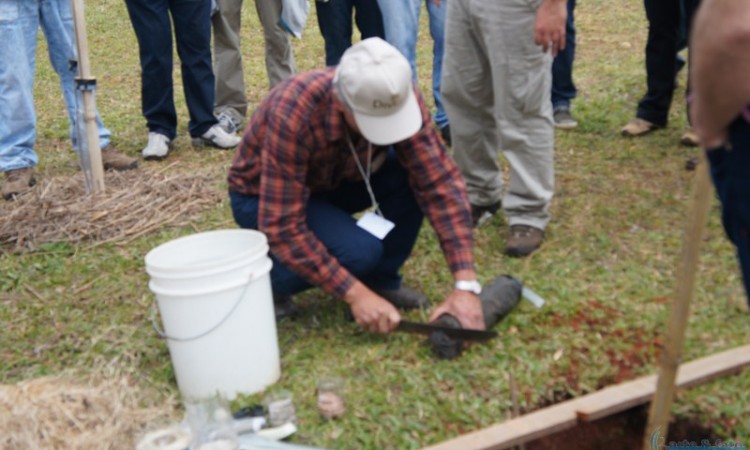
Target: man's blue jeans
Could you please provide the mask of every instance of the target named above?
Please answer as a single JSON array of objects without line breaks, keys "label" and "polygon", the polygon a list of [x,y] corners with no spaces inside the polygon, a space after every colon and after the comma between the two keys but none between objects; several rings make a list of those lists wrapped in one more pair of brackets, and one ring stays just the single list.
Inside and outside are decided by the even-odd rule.
[{"label": "man's blue jeans", "polygon": [[[416,62],[416,48],[419,26],[419,20],[422,0],[378,0],[383,19],[386,41],[398,49],[409,61],[415,80],[417,75]],[[433,42],[433,56],[432,79],[433,95],[436,107],[434,120],[438,128],[442,128],[448,124],[448,118],[444,109],[440,92],[442,73],[442,65],[444,50],[445,16],[447,9],[447,0],[443,0],[437,5],[431,0],[424,0],[428,11],[430,32]]]},{"label": "man's blue jeans", "polygon": [[361,39],[376,37],[384,38],[383,23],[381,13],[376,0],[316,0],[315,4],[319,29],[324,39],[325,45],[325,61],[327,66],[333,66],[338,64],[345,50],[352,46],[352,37],[353,31],[352,16],[354,12],[354,19],[361,35]]},{"label": "man's blue jeans", "polygon": [[[0,97],[0,172],[35,166],[38,162],[38,157],[33,149],[36,141],[36,117],[34,109],[33,90],[36,56],[37,33],[41,26],[47,41],[50,60],[59,78],[70,121],[70,133],[74,148],[77,148],[76,127],[77,121],[75,83],[76,69],[71,67],[70,60],[76,60],[75,38],[69,0],[0,0]],[[97,113],[100,144],[102,148],[110,144],[111,132],[105,128]]]},{"label": "man's blue jeans", "polygon": [[218,122],[213,114],[215,94],[215,81],[212,64],[210,41],[211,37],[211,0],[125,0],[126,5],[139,45],[142,82],[141,86],[142,108],[149,131],[162,134],[172,139],[176,136],[177,115],[174,103],[172,27],[173,23],[178,55],[180,59],[184,92],[190,118],[187,126],[192,137],[199,137]]},{"label": "man's blue jeans", "polygon": [[[356,225],[356,219],[351,215],[370,207],[370,200],[364,182],[346,182],[333,191],[311,196],[306,206],[307,226],[335,258],[356,277],[371,288],[386,289],[398,289],[401,282],[400,269],[410,254],[416,240],[422,221],[423,215],[409,186],[406,171],[391,153],[382,168],[372,175],[371,182],[375,196],[385,217],[395,223],[395,227],[382,241]],[[271,251],[273,263],[271,278],[273,292],[280,295],[292,295],[312,287],[308,282],[300,277],[274,257],[272,246]],[[235,220],[243,228],[258,229],[259,196],[246,196],[230,191],[231,206]]]},{"label": "man's blue jeans", "polygon": [[743,118],[738,118],[730,128],[730,140],[731,148],[725,147],[707,151],[707,157],[710,164],[711,173],[717,193],[722,205],[722,221],[726,232],[729,238],[735,245],[742,273],[749,304],[750,306],[750,124]]},{"label": "man's blue jeans", "polygon": [[552,66],[552,83],[551,98],[553,109],[564,108],[569,108],[571,100],[576,97],[577,91],[572,75],[575,57],[576,39],[576,33],[574,17],[574,11],[576,4],[576,0],[568,0],[567,5],[566,39],[565,44],[565,48],[554,58]]}]

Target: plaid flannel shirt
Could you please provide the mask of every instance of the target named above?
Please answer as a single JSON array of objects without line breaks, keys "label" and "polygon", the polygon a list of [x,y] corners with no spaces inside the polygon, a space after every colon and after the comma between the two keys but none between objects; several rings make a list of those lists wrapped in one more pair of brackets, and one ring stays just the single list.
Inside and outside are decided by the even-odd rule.
[{"label": "plaid flannel shirt", "polygon": [[[258,229],[266,234],[272,254],[286,266],[312,284],[320,287],[330,294],[342,297],[355,281],[353,275],[344,268],[307,227],[305,206],[311,194],[333,190],[342,182],[362,179],[346,139],[346,121],[333,98],[333,67],[298,74],[275,87],[254,112],[229,170],[228,179],[230,191],[250,196],[259,196]],[[417,90],[417,97],[423,117],[423,125],[419,132],[409,139],[394,145],[398,159],[406,169],[418,203],[436,231],[444,254],[452,271],[474,268],[471,213],[464,183],[456,166],[432,125],[430,116],[424,100]],[[361,162],[366,160],[368,142],[358,133],[350,132],[351,139]],[[387,151],[388,146],[373,146],[373,157]]]}]

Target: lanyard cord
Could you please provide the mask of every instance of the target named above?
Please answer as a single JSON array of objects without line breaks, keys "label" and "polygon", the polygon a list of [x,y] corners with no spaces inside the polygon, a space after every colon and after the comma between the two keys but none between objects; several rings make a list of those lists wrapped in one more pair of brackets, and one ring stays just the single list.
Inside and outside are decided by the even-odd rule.
[{"label": "lanyard cord", "polygon": [[345,127],[345,133],[348,145],[352,153],[358,169],[364,181],[371,200],[372,206],[377,214],[382,217],[384,217],[380,210],[370,183],[372,154],[372,145],[368,140],[367,163],[366,171],[363,167],[352,142],[349,132],[348,127]]}]

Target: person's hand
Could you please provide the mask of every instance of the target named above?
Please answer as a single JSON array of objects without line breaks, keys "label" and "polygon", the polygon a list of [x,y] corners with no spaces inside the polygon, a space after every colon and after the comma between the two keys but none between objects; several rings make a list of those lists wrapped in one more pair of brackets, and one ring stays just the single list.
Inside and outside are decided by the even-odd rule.
[{"label": "person's hand", "polygon": [[485,325],[481,302],[480,298],[475,294],[470,292],[459,290],[454,290],[446,299],[446,300],[433,311],[429,319],[430,323],[444,314],[449,314],[457,318],[463,328],[485,330]]},{"label": "person's hand", "polygon": [[384,334],[392,332],[396,327],[401,319],[399,312],[393,305],[373,292],[361,283],[359,281],[347,291],[344,299],[349,305],[352,313],[355,319],[356,323],[366,330],[371,332]]},{"label": "person's hand", "polygon": [[565,0],[544,0],[540,7],[537,9],[534,33],[534,41],[537,45],[541,45],[546,53],[549,49],[553,57],[557,55],[559,51],[565,48],[565,36],[567,13],[567,6]]}]

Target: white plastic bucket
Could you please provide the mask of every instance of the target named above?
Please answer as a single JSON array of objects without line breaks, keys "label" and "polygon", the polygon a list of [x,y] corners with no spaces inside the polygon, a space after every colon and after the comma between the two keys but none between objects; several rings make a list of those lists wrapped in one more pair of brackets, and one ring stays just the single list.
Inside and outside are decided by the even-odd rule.
[{"label": "white plastic bucket", "polygon": [[147,270],[151,276],[149,287],[156,297],[178,386],[183,397],[193,399],[209,397],[218,393],[231,400],[239,394],[251,394],[261,391],[278,380],[280,373],[278,342],[270,279],[271,261],[267,256],[268,248],[264,234],[253,230],[221,230],[193,235],[168,242],[146,254]]},{"label": "white plastic bucket", "polygon": [[162,288],[185,290],[196,288],[203,289],[210,283],[232,282],[242,278],[265,265],[269,248],[264,234],[256,230],[235,229],[211,231],[182,237],[163,244],[150,251],[145,258],[146,270],[155,286]]}]

